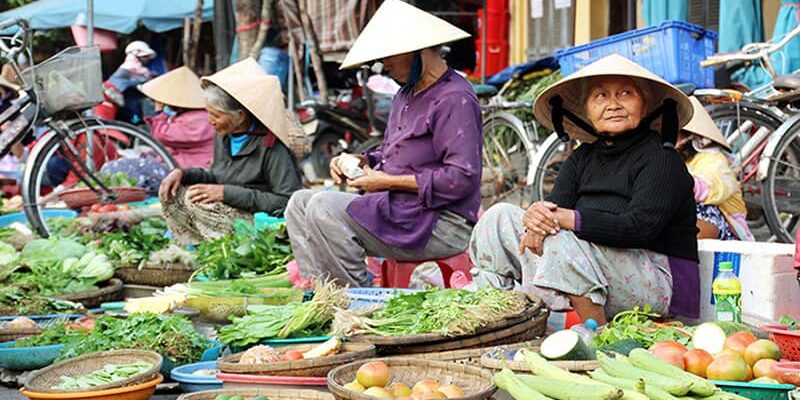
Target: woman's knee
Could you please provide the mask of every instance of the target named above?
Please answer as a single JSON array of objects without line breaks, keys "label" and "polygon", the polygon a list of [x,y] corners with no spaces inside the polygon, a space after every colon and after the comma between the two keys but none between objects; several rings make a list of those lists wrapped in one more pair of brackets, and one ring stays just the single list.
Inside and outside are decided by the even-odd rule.
[{"label": "woman's knee", "polygon": [[306,218],[308,222],[336,219],[341,219],[341,215],[346,212],[347,204],[343,204],[341,196],[336,192],[331,192],[321,191],[319,192],[313,192],[306,201],[305,208]]},{"label": "woman's knee", "polygon": [[299,212],[300,214],[304,213],[307,206],[308,201],[314,194],[313,190],[306,189],[302,189],[304,190],[299,190],[293,193],[290,197],[287,204],[285,214],[288,219],[290,215],[295,215]]},{"label": "woman's knee", "polygon": [[499,224],[515,223],[521,226],[524,213],[522,209],[514,205],[506,203],[499,203],[490,207],[480,218],[475,229],[478,230],[478,227],[495,226]]}]

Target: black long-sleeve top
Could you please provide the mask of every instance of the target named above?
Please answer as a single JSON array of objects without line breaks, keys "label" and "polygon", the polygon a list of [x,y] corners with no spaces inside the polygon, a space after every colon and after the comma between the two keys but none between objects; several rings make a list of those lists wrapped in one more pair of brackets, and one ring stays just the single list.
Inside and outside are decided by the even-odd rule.
[{"label": "black long-sleeve top", "polygon": [[672,257],[697,261],[696,220],[696,211],[693,193],[693,180],[683,161],[673,149],[662,147],[659,135],[655,132],[643,131],[626,133],[614,139],[612,145],[600,140],[591,144],[581,144],[563,164],[553,190],[547,199],[562,207],[576,210],[580,216],[580,225],[575,234],[581,239],[601,245],[624,248],[644,248]]}]

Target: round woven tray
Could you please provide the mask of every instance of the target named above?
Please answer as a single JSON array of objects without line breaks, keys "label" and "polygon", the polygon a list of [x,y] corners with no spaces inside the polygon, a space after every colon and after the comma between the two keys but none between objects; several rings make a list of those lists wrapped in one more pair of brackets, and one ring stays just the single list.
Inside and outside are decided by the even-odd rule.
[{"label": "round woven tray", "polygon": [[[234,354],[220,359],[217,364],[219,371],[227,373],[240,373],[259,374],[277,376],[291,376],[314,377],[326,376],[335,367],[358,360],[375,356],[376,350],[374,345],[363,343],[344,343],[340,352],[332,356],[290,361],[275,362],[267,364],[238,364],[243,353]],[[278,348],[279,352],[283,353],[290,350],[306,352],[318,344],[305,344]]]},{"label": "round woven tray", "polygon": [[537,339],[528,341],[503,345],[466,349],[436,352],[414,354],[413,357],[429,360],[452,362],[481,367],[481,358],[487,353],[497,349],[514,350],[522,348],[538,348],[543,339]]},{"label": "round woven tray", "polygon": [[14,329],[0,329],[0,342],[12,341],[35,335],[41,333],[41,328],[36,328]]},{"label": "round woven tray", "polygon": [[490,331],[480,330],[484,333],[467,336],[448,337],[438,336],[440,341],[432,342],[423,342],[418,344],[404,343],[393,345],[375,345],[378,355],[401,355],[405,354],[417,356],[415,354],[439,352],[482,347],[494,347],[499,345],[516,343],[540,338],[545,334],[549,312],[546,308],[541,307],[532,315],[528,315],[525,320],[519,321],[514,325],[507,326],[501,329]]},{"label": "round woven tray", "polygon": [[[57,363],[34,372],[24,380],[24,387],[29,391],[43,393],[75,393],[97,391],[119,388],[143,383],[151,380],[158,376],[163,360],[161,355],[152,351],[136,350],[117,350],[111,351],[91,353]],[[103,385],[80,389],[68,390],[51,388],[61,383],[61,376],[75,377],[89,374],[102,368],[108,364],[127,364],[140,361],[152,363],[153,367],[144,372],[135,375],[127,379]]]},{"label": "round woven tray", "polygon": [[[515,348],[500,346],[484,354],[480,359],[480,365],[485,368],[495,370],[500,370],[508,368],[516,372],[530,372],[531,370],[526,362],[513,360],[513,353],[522,348],[529,348],[538,351],[540,342],[533,346],[519,347]],[[593,371],[599,368],[599,363],[595,360],[587,361],[551,361],[550,363],[563,369],[575,372]]]},{"label": "round woven tray", "polygon": [[[78,209],[96,204],[100,202],[97,194],[89,188],[75,188],[58,193],[59,200],[63,201],[69,208]],[[116,203],[124,203],[141,201],[147,198],[147,189],[136,187],[113,187],[112,189],[117,196]]]},{"label": "round woven tray", "polygon": [[275,387],[277,388],[239,389],[224,389],[212,390],[183,394],[177,400],[213,400],[219,395],[226,395],[230,396],[239,395],[249,400],[256,396],[265,396],[271,399],[302,400],[334,400],[334,396],[330,394],[315,390],[307,389],[294,389]]},{"label": "round woven tray", "polygon": [[[352,336],[350,340],[355,341],[372,343],[379,346],[417,345],[427,343],[440,342],[444,340],[450,340],[455,337],[447,337],[437,333],[430,333],[414,335],[394,336],[362,335]],[[484,326],[476,330],[471,336],[477,336],[489,332],[499,331],[511,326],[516,325],[536,316],[544,306],[541,300],[518,292],[519,295],[527,298],[531,301],[527,308],[517,315],[510,316],[504,319]]]},{"label": "round woven tray", "polygon": [[437,379],[441,385],[453,384],[462,389],[465,394],[460,400],[477,400],[490,399],[497,389],[492,382],[492,373],[481,368],[454,363],[411,358],[385,358],[381,359],[362,360],[338,367],[328,374],[328,388],[337,400],[369,400],[374,398],[344,388],[345,384],[353,381],[359,367],[369,361],[382,361],[388,365],[392,384],[401,382],[411,387],[417,382],[423,379]]},{"label": "round woven tray", "polygon": [[133,284],[162,287],[187,282],[196,269],[192,265],[176,264],[156,265],[148,263],[144,265],[141,269],[137,266],[124,266],[117,269],[114,275],[127,284]]},{"label": "round woven tray", "polygon": [[106,282],[104,286],[96,290],[85,292],[53,296],[53,297],[80,303],[87,309],[99,307],[102,303],[114,301],[122,300],[122,294],[123,284],[121,280],[113,278]]}]

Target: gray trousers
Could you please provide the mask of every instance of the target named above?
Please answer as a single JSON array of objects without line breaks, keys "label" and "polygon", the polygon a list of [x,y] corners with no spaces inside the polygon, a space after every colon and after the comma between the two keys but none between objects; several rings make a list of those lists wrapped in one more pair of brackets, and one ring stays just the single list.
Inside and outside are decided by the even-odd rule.
[{"label": "gray trousers", "polygon": [[421,261],[449,257],[465,251],[468,245],[472,227],[465,219],[452,212],[446,211],[441,214],[436,224],[431,237],[424,249],[420,251],[412,251],[388,245],[363,228],[350,217],[346,210],[349,203],[360,195],[350,193],[327,191],[300,190],[294,193],[288,203],[285,213],[287,229],[299,270],[304,278],[332,278],[340,284],[347,284],[357,287],[366,287],[373,286],[366,268],[366,256],[373,256],[397,259],[403,261]]}]

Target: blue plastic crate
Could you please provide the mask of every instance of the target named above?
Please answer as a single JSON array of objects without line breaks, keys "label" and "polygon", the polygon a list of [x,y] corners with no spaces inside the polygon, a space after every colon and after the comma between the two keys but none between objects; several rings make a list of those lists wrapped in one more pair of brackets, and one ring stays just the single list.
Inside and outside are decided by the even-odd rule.
[{"label": "blue plastic crate", "polygon": [[560,50],[555,53],[560,65],[563,76],[568,76],[589,64],[611,54],[619,54],[641,65],[671,83],[691,83],[700,88],[710,88],[715,87],[713,67],[700,68],[700,62],[715,53],[717,33],[693,24],[677,21],[667,21],[658,26],[643,28],[611,36],[582,45]]}]

